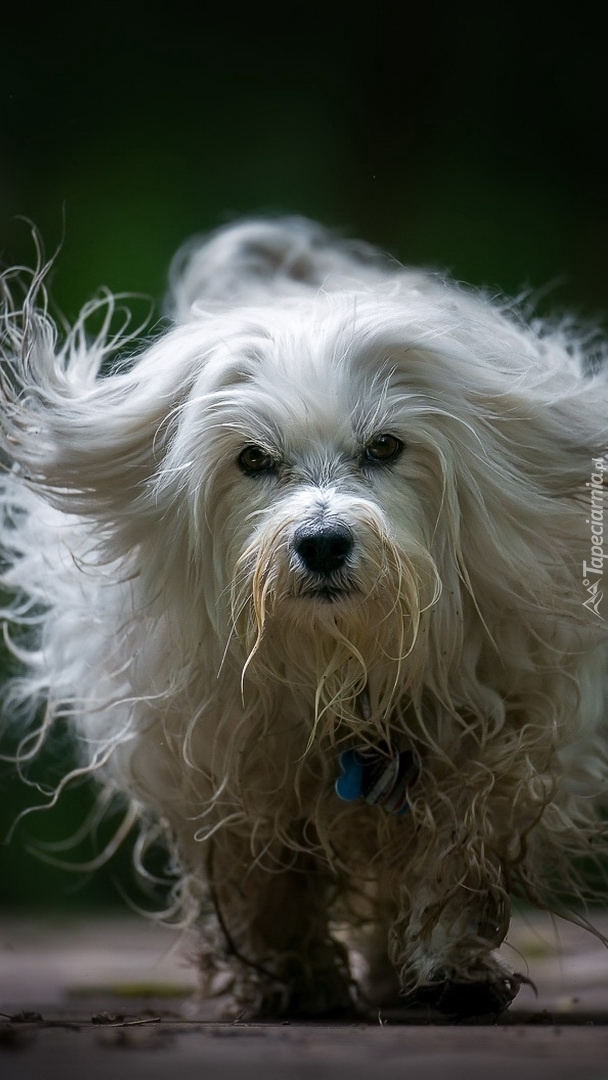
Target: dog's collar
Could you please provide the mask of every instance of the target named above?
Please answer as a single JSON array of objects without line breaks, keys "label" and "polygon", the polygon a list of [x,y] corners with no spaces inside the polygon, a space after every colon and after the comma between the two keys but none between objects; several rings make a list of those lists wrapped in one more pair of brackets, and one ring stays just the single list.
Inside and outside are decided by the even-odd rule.
[{"label": "dog's collar", "polygon": [[366,747],[359,749],[348,749],[341,753],[340,762],[341,774],[335,782],[335,792],[341,800],[349,802],[361,799],[370,804],[383,806],[386,810],[399,816],[403,815],[409,811],[408,790],[418,779],[419,769],[414,753],[409,749],[392,751],[385,742],[375,747]]}]

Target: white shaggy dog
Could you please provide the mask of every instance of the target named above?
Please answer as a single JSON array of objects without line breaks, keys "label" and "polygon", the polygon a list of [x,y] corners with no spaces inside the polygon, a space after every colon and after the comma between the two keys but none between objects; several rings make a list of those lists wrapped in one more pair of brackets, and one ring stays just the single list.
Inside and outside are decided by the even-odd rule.
[{"label": "white shaggy dog", "polygon": [[173,268],[170,326],[139,350],[108,328],[114,300],[106,297],[108,319],[91,340],[86,333],[94,303],[62,338],[48,315],[41,267],[18,300],[18,274],[4,275],[2,445],[7,464],[2,484],[4,588],[17,596],[4,613],[9,643],[26,668],[11,684],[6,712],[31,721],[17,756],[29,760],[58,717],[72,719],[83,767],[130,802],[124,824],[165,830],[178,866],[175,902],[202,924],[204,977],[228,964],[236,999],[263,1013],[313,1014],[347,1007],[355,1000],[343,928],[367,959],[367,1000],[397,988],[407,1000],[427,999],[450,1014],[500,1013],[521,983],[494,955],[507,934],[512,895],[558,911],[602,892],[581,862],[607,853],[607,738],[608,600],[602,605],[608,433],[608,378],[602,343],[562,322],[527,321],[515,308],[431,275],[410,272],[362,245],[340,242],[309,221],[288,219],[238,223],[187,249]]}]

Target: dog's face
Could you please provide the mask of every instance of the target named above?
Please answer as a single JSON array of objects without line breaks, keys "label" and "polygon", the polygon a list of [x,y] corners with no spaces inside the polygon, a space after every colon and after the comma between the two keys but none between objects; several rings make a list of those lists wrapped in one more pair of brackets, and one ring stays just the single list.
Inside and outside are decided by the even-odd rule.
[{"label": "dog's face", "polygon": [[[451,585],[451,607],[458,610],[461,521],[455,502],[459,486],[465,499],[472,461],[480,459],[478,434],[471,430],[473,412],[456,377],[449,378],[445,361],[414,345],[401,323],[379,318],[378,302],[320,297],[307,304],[227,319],[223,315],[186,401],[177,411],[177,429],[161,473],[168,482],[181,477],[180,499],[187,501],[195,549],[216,582],[208,604],[221,638],[240,644],[245,656],[262,666],[263,676],[277,678],[283,661],[293,681],[307,659],[319,680],[339,655],[358,658],[349,682],[363,686],[373,665],[382,670],[378,698],[418,676],[425,662],[429,624],[443,588]],[[486,499],[496,499],[500,476],[490,477]],[[454,628],[447,655],[462,631]]]},{"label": "dog's face", "polygon": [[231,339],[224,324],[221,348],[202,370],[187,403],[181,408],[180,429],[171,457],[190,463],[189,491],[195,515],[208,521],[219,550],[221,589],[230,586],[235,617],[252,597],[260,631],[266,619],[295,621],[301,627],[370,618],[373,606],[383,605],[385,616],[402,598],[413,621],[435,593],[436,574],[430,554],[441,494],[434,485],[425,491],[420,465],[420,436],[416,437],[415,416],[422,406],[419,389],[404,384],[401,360],[391,340],[367,342],[365,332],[353,333],[356,313],[311,306],[305,313],[267,313],[265,324]]}]

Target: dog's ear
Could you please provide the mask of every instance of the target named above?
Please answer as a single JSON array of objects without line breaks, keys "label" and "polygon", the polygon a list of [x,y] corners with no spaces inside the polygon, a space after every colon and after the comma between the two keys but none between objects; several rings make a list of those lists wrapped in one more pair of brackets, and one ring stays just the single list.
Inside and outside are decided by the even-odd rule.
[{"label": "dog's ear", "polygon": [[94,516],[100,520],[113,521],[137,504],[145,526],[148,483],[170,439],[172,420],[181,397],[188,393],[189,385],[183,371],[188,365],[181,351],[174,365],[167,365],[159,349],[151,345],[140,358],[118,367],[112,374],[100,374],[105,362],[126,339],[110,335],[106,324],[93,340],[86,338],[84,314],[62,343],[56,327],[44,308],[28,301],[17,310],[5,299],[2,323],[2,364],[0,370],[0,444],[4,467],[16,469],[47,501],[65,511]]},{"label": "dog's ear", "polygon": [[[503,454],[505,467],[524,474],[539,493],[560,499],[579,496],[593,469],[593,461],[606,458],[608,451],[608,424],[605,413],[606,389],[605,380],[598,381],[590,379],[573,386],[569,394],[551,393],[551,386],[536,394],[509,390],[500,394],[486,395],[476,400],[477,414],[481,419],[484,431],[490,433],[498,464]],[[490,443],[486,439],[486,452]]]}]

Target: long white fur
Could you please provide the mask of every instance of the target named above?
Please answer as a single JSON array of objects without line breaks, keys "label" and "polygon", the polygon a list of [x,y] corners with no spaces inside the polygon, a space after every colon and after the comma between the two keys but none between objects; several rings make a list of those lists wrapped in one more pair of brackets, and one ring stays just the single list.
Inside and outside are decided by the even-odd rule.
[{"label": "long white fur", "polygon": [[[346,921],[368,952],[371,977],[392,967],[404,992],[423,987],[481,987],[498,1010],[518,986],[493,955],[508,929],[511,895],[563,911],[555,886],[568,882],[573,903],[600,893],[577,868],[581,858],[606,856],[607,720],[608,601],[589,610],[583,567],[591,561],[591,497],[608,473],[608,378],[604,342],[567,322],[535,320],[511,305],[431,274],[409,271],[365,246],[345,243],[304,219],[239,222],[187,247],[173,265],[168,325],[150,342],[112,333],[113,297],[89,304],[72,330],[57,329],[48,312],[42,267],[19,294],[20,274],[4,275],[1,445],[7,464],[1,486],[4,586],[16,599],[3,611],[10,646],[24,666],[9,686],[6,713],[25,725],[19,756],[25,764],[61,716],[71,719],[83,766],[111,792],[123,794],[144,828],[163,828],[179,866],[176,900],[204,926],[207,975],[223,958],[233,967],[235,995],[266,1011],[322,1011],[352,1000],[346,954],[332,929]],[[414,750],[421,769],[405,818],[361,801],[342,803],[333,790],[343,748],[384,745]],[[293,544],[297,528],[327,520],[346,526],[355,542],[334,601],[316,599]],[[384,466],[365,461],[365,445],[384,432],[402,440],[404,452]],[[237,462],[247,445],[263,447],[278,464],[272,472],[247,476]],[[108,317],[93,337],[87,326],[104,305]]]}]

